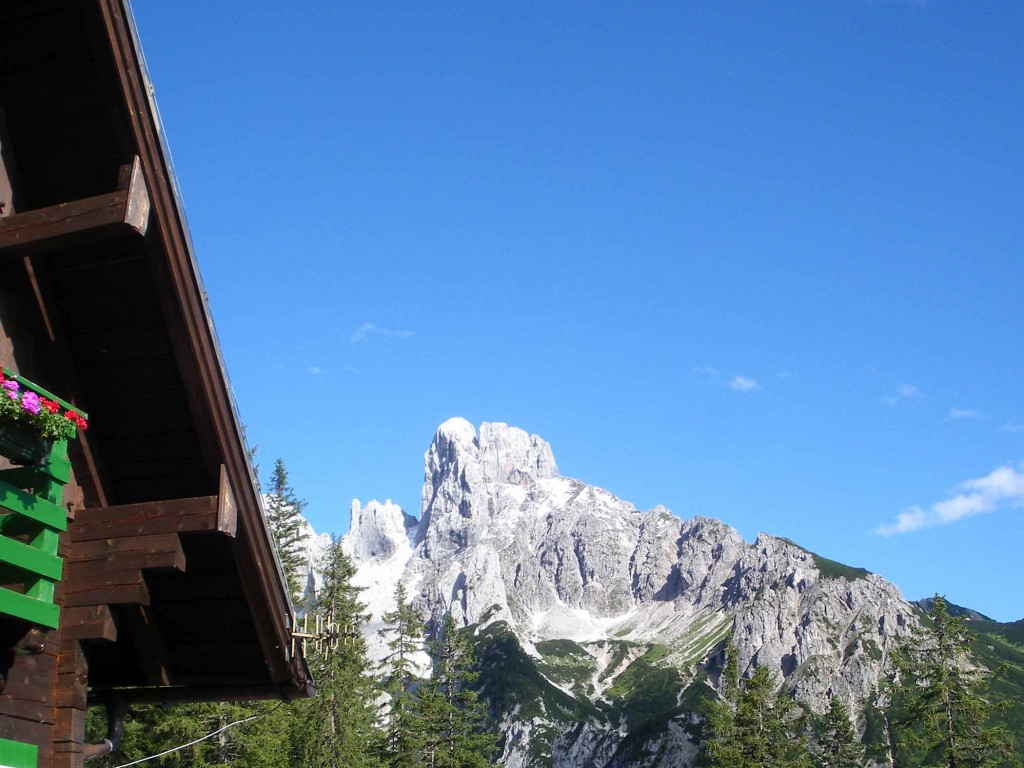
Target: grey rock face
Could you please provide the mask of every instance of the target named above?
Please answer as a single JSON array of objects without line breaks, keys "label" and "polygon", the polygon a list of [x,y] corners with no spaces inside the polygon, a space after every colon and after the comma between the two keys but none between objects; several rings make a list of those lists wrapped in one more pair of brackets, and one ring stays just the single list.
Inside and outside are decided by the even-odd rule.
[{"label": "grey rock face", "polygon": [[[549,444],[507,424],[482,424],[478,432],[464,419],[451,419],[441,426],[426,453],[420,524],[393,505],[353,505],[353,525],[343,544],[361,572],[373,572],[378,583],[383,561],[406,583],[426,616],[438,617],[448,609],[467,626],[506,621],[527,650],[543,665],[543,640],[571,640],[592,655],[597,673],[572,689],[572,695],[593,702],[605,697],[617,678],[644,649],[656,643],[671,650],[660,663],[677,670],[684,687],[730,636],[739,648],[741,671],[759,665],[770,667],[804,705],[822,712],[831,693],[842,696],[854,711],[875,692],[896,638],[907,633],[915,615],[895,587],[876,576],[847,569],[836,572],[815,556],[784,539],[762,534],[750,545],[732,527],[707,517],[681,520],[660,506],[645,512],[601,489],[560,475]],[[616,728],[599,721],[561,727],[561,735],[550,741],[551,759],[559,766],[614,766],[618,745],[629,733],[628,713]],[[696,751],[682,722],[672,721],[649,745],[650,767],[691,765]],[[549,733],[556,720],[519,721],[509,712],[506,764],[529,765],[529,742],[540,729]],[[370,609],[378,616],[389,607],[371,590]],[[632,644],[616,662],[609,649]]]}]

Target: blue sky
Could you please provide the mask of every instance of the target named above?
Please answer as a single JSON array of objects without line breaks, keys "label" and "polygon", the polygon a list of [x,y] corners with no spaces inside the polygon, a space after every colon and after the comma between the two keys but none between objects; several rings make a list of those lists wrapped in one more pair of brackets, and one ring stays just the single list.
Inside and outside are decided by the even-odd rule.
[{"label": "blue sky", "polygon": [[724,519],[751,541],[760,530],[786,536],[825,556],[881,573],[913,599],[939,592],[1004,621],[1024,618],[1024,383],[1024,137],[1024,5],[1017,2],[970,3],[833,0],[811,3],[303,3],[301,13],[267,1],[190,3],[135,2],[136,17],[236,397],[265,472],[281,456],[317,530],[347,531],[350,499],[389,498],[418,513],[423,455],[437,426],[450,416],[515,424],[550,441],[562,473],[599,485],[645,509],[661,503],[685,518],[700,513]]}]

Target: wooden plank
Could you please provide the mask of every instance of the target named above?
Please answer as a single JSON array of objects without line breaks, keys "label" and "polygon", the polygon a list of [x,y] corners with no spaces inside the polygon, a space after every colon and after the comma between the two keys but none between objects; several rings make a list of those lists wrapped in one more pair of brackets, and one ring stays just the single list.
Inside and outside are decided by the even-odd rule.
[{"label": "wooden plank", "polygon": [[108,570],[104,569],[88,574],[88,578],[83,578],[74,580],[68,579],[65,583],[66,593],[68,594],[105,587],[113,587],[139,583],[142,579],[142,575],[139,569],[130,568],[121,570]]},{"label": "wooden plank", "polygon": [[[165,500],[115,506],[87,508],[79,511],[76,515],[74,528],[92,525],[145,521],[183,516],[202,515],[215,515],[217,508],[217,496],[204,496],[181,499]],[[72,539],[76,538],[72,530]]]},{"label": "wooden plank", "polygon": [[37,701],[15,698],[6,693],[0,695],[0,715],[21,718],[38,722],[53,722],[54,710],[52,704],[44,704]]},{"label": "wooden plank", "polygon": [[66,558],[69,563],[102,559],[120,553],[147,554],[181,552],[181,542],[179,536],[174,533],[148,535],[126,538],[115,538],[99,539],[76,543],[71,549]]},{"label": "wooden plank", "polygon": [[0,536],[0,561],[53,580],[59,580],[62,575],[63,565],[61,559],[55,555],[46,553],[20,541]]},{"label": "wooden plank", "polygon": [[23,656],[17,656],[13,669],[22,670],[33,678],[44,677],[56,673],[58,668],[58,657],[42,654],[37,655]]},{"label": "wooden plank", "polygon": [[148,684],[156,686],[167,686],[171,684],[170,664],[166,647],[151,610],[145,606],[125,606],[122,612]]},{"label": "wooden plank", "polygon": [[67,529],[67,514],[63,508],[4,482],[0,480],[0,506],[6,509],[28,517],[55,530],[62,531]]},{"label": "wooden plank", "polygon": [[0,588],[0,612],[44,626],[54,628],[59,625],[59,608],[51,602],[42,601],[26,595],[17,593],[5,588]]},{"label": "wooden plank", "polygon": [[117,641],[117,630],[110,609],[107,605],[69,607],[64,611],[61,622],[62,637],[67,640],[90,640],[99,639],[111,641]]},{"label": "wooden plank", "polygon": [[41,685],[29,683],[20,683],[8,680],[3,689],[3,693],[10,696],[15,699],[19,699],[33,701],[37,701],[44,704],[53,704],[53,686],[45,684]]},{"label": "wooden plank", "polygon": [[170,645],[201,642],[213,636],[226,641],[256,641],[257,636],[246,605],[243,600],[206,600],[195,602],[165,602],[159,589],[154,584],[155,605],[165,638]]},{"label": "wooden plank", "polygon": [[148,605],[150,601],[149,592],[140,571],[129,572],[137,576],[137,582],[118,585],[107,585],[91,587],[68,593],[65,600],[65,608],[85,606],[106,605],[143,604]]},{"label": "wooden plank", "polygon": [[225,515],[218,496],[209,496],[169,501],[157,501],[111,507],[85,509],[78,512],[70,531],[71,539],[76,542],[107,538],[119,538],[159,533],[208,532],[220,532],[233,537],[235,530],[235,517]]},{"label": "wooden plank", "polygon": [[54,736],[54,742],[67,741],[79,743],[84,742],[85,726],[85,718],[86,714],[84,710],[70,707],[64,707],[55,709]]},{"label": "wooden plank", "polygon": [[84,709],[88,706],[88,697],[87,678],[83,678],[70,674],[58,675],[57,680],[55,706],[60,707],[69,706]]},{"label": "wooden plank", "polygon": [[237,531],[237,523],[238,511],[234,496],[225,466],[221,464],[218,500],[218,530],[223,532],[233,538]]},{"label": "wooden plank", "polygon": [[86,678],[88,674],[88,663],[83,653],[69,653],[61,653],[54,661],[54,668],[58,674],[62,675],[69,674],[74,674]]},{"label": "wooden plank", "polygon": [[136,155],[130,170],[123,175],[122,186],[114,192],[16,214],[0,219],[0,258],[28,255],[45,252],[92,240],[122,234],[127,231],[145,235],[148,225],[150,202],[139,159]]},{"label": "wooden plank", "polygon": [[71,585],[95,581],[107,573],[117,571],[167,569],[181,572],[185,570],[185,557],[183,551],[173,552],[149,553],[121,553],[97,560],[79,561],[68,564],[66,580]]},{"label": "wooden plank", "polygon": [[233,573],[198,576],[180,576],[172,575],[153,578],[153,592],[158,596],[160,605],[175,602],[192,602],[234,600],[243,597],[243,591],[237,575]]}]

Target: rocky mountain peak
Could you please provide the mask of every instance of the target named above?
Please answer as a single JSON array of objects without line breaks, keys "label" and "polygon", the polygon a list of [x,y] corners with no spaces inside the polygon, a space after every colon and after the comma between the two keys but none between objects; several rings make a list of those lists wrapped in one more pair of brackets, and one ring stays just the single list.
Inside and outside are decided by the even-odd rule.
[{"label": "rocky mountain peak", "polygon": [[558,469],[550,446],[546,441],[519,428],[502,423],[482,423],[478,434],[473,425],[464,418],[456,417],[446,421],[439,427],[425,456],[426,482],[432,491],[443,477],[474,465],[479,467],[479,479],[487,483],[504,482],[521,482],[558,476]]},{"label": "rocky mountain peak", "polygon": [[388,559],[398,550],[407,544],[410,532],[417,525],[417,520],[406,513],[389,499],[382,504],[374,500],[369,501],[364,508],[357,499],[353,499],[350,510],[351,514],[350,532],[344,539],[343,546],[346,554],[358,563],[379,559]]},{"label": "rocky mountain peak", "polygon": [[540,480],[558,477],[558,469],[549,444],[539,437],[503,423],[482,423],[479,432],[464,418],[452,418],[441,424],[424,458],[425,469],[422,496],[422,521],[418,541],[427,541],[429,547],[446,551],[463,547],[468,543],[473,529],[478,530],[495,511],[494,497],[502,483],[529,487]]},{"label": "rocky mountain peak", "polygon": [[[874,574],[820,557],[783,538],[761,533],[752,545],[725,523],[704,516],[683,520],[662,506],[644,511],[600,488],[560,475],[548,442],[504,423],[482,423],[477,431],[466,419],[454,418],[440,425],[425,455],[420,524],[392,503],[352,504],[352,528],[342,544],[358,566],[356,579],[378,627],[382,614],[393,606],[394,585],[401,581],[424,616],[437,619],[448,610],[463,626],[473,626],[478,637],[506,637],[528,663],[535,666],[551,707],[524,726],[511,713],[504,727],[510,736],[502,763],[515,768],[534,765],[528,742],[544,738],[558,766],[619,766],[606,760],[622,747],[624,730],[642,724],[631,713],[633,695],[644,697],[637,675],[654,675],[667,687],[664,760],[644,763],[648,768],[693,765],[694,745],[685,738],[668,748],[686,719],[671,714],[689,685],[704,689],[716,679],[723,645],[732,640],[739,648],[741,670],[766,665],[805,705],[820,713],[834,694],[842,697],[855,712],[876,693],[894,644],[917,620],[895,587]],[[577,706],[594,713],[598,704],[620,713],[607,722],[595,722],[585,734],[556,712]],[[542,725],[547,735],[529,734]]]}]

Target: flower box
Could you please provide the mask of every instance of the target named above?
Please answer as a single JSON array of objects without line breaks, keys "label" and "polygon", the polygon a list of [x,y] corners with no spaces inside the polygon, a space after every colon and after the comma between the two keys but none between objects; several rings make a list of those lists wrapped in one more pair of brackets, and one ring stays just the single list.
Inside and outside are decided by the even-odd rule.
[{"label": "flower box", "polygon": [[49,459],[53,444],[53,440],[42,437],[37,431],[16,423],[0,421],[0,454],[8,459],[14,464],[28,466],[36,466],[44,463]]},{"label": "flower box", "polygon": [[46,461],[55,442],[76,438],[78,429],[87,430],[88,423],[86,417],[78,409],[8,370],[0,368],[0,453],[16,464],[27,465],[37,465]]},{"label": "flower box", "polygon": [[54,601],[56,585],[63,575],[63,563],[58,551],[60,533],[67,529],[67,512],[62,503],[62,488],[70,479],[71,467],[68,457],[68,441],[76,437],[78,430],[87,428],[86,416],[75,407],[10,371],[0,368],[0,456],[6,457],[16,467],[0,470],[0,517],[5,522],[0,528],[0,615],[8,616],[0,624],[13,619],[48,628],[59,627],[60,608]]}]

